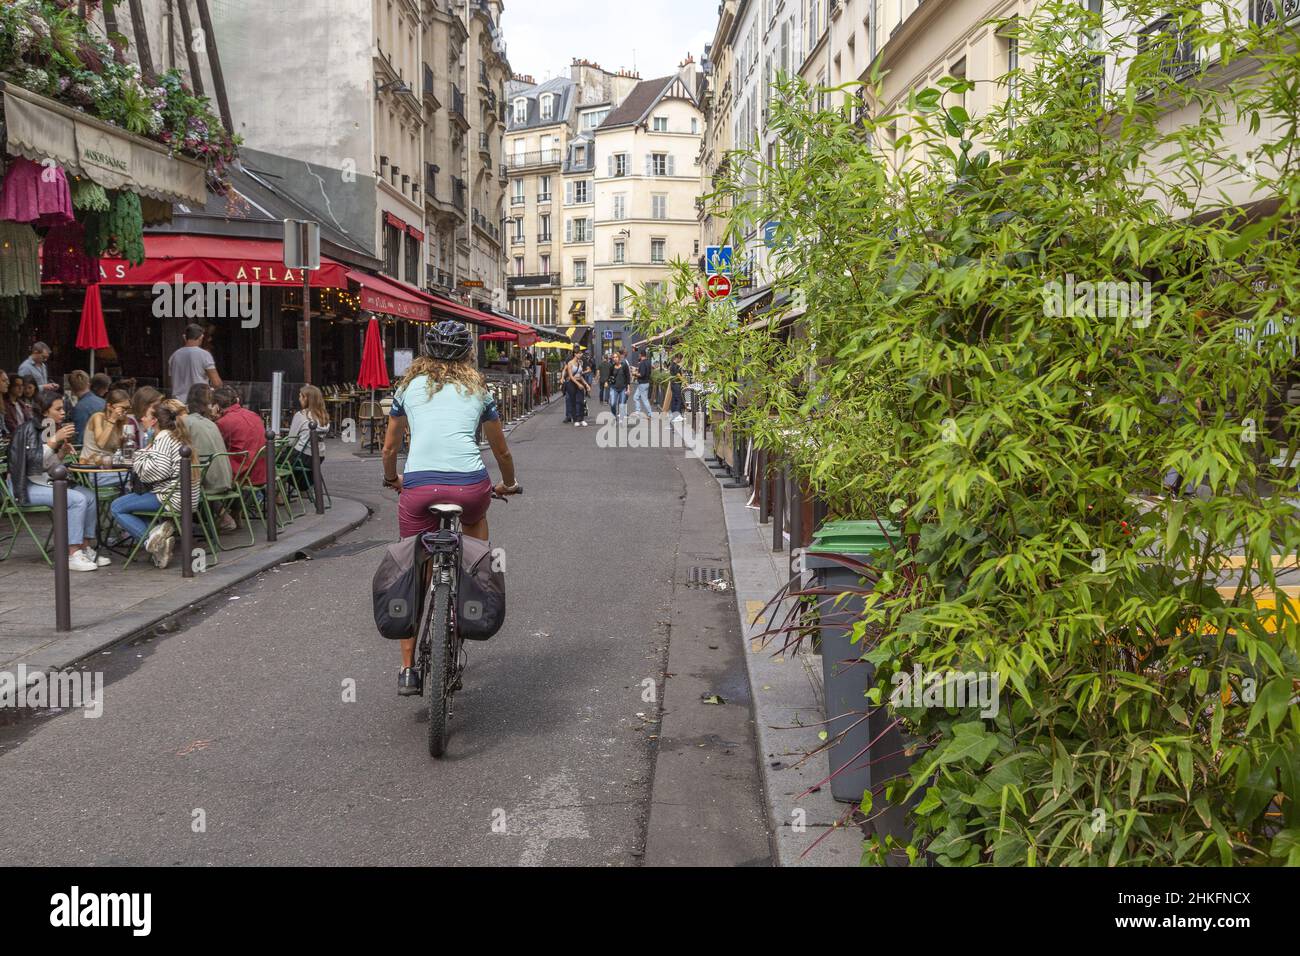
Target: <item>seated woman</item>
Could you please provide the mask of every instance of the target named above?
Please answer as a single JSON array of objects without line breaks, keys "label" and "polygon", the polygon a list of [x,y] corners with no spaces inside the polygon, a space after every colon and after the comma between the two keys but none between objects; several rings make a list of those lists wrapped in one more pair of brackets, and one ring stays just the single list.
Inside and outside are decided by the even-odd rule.
[{"label": "seated woman", "polygon": [[164,398],[161,392],[149,386],[141,386],[131,396],[131,412],[126,423],[132,426],[137,448],[141,449],[147,447],[152,437],[151,429],[144,423],[144,416],[151,406]]},{"label": "seated woman", "polygon": [[16,429],[16,425],[11,421],[10,402],[8,396],[11,383],[8,374],[0,368],[0,441],[7,444],[10,437]]},{"label": "seated woman", "polygon": [[[112,503],[111,512],[118,525],[137,541],[146,535],[150,523],[139,515],[150,515],[164,505],[177,512],[181,509],[180,480],[182,462],[180,451],[182,446],[191,444],[191,437],[184,423],[186,406],[173,398],[156,402],[144,412],[141,423],[154,436],[147,448],[137,451],[132,462],[132,470],[146,490],[120,497]],[[157,567],[166,568],[170,562],[175,545],[174,528],[170,519],[160,519],[143,544]],[[192,505],[197,507],[201,490],[198,462],[192,462]]]},{"label": "seated woman", "polygon": [[[55,499],[50,472],[64,461],[76,428],[66,417],[62,396],[58,392],[42,391],[36,398],[37,417],[24,421],[12,438],[8,454],[10,488],[19,504],[52,507]],[[84,487],[69,485],[67,497],[68,529],[68,567],[70,571],[92,572],[111,563],[109,558],[99,556],[89,543],[96,535],[97,502],[94,493]]]},{"label": "seated woman", "polygon": [[[321,391],[313,385],[304,385],[299,392],[300,409],[294,416],[289,427],[288,436],[295,439],[290,461],[294,473],[305,488],[312,485],[312,465],[310,455],[310,430],[308,426],[313,422],[317,427],[317,434],[323,440],[329,431],[330,421]],[[320,459],[324,459],[324,448],[320,446]]]},{"label": "seated woman", "polygon": [[[86,425],[80,459],[81,464],[94,465],[111,465],[115,454],[122,446],[123,434],[130,410],[130,399],[124,391],[114,390],[106,395],[106,406],[104,410],[91,416]],[[120,482],[120,476],[113,473],[95,474],[96,484],[111,485]]]},{"label": "seated woman", "polygon": [[34,377],[27,375],[19,376],[22,386],[18,401],[27,419],[35,418],[37,414],[36,397],[42,390],[37,383]]}]

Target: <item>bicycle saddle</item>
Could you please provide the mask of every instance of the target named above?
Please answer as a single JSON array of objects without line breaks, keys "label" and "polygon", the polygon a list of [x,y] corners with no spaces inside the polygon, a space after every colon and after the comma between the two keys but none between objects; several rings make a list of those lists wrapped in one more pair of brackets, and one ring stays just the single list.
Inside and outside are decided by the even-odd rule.
[{"label": "bicycle saddle", "polygon": [[435,504],[428,507],[431,513],[451,516],[455,515],[459,515],[463,513],[463,509],[461,506],[452,504]]}]

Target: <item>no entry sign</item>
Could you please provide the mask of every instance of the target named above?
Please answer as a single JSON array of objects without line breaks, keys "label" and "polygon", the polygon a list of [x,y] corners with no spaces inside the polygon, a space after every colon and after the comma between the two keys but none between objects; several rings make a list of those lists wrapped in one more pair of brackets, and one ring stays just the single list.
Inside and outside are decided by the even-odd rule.
[{"label": "no entry sign", "polygon": [[732,288],[732,284],[730,278],[725,275],[717,274],[708,277],[707,284],[707,293],[711,299],[723,299],[730,295]]}]

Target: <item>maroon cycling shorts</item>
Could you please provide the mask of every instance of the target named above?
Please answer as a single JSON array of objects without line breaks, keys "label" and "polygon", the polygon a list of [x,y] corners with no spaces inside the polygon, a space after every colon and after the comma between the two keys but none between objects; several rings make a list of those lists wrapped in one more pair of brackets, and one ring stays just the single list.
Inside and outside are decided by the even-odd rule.
[{"label": "maroon cycling shorts", "polygon": [[493,484],[489,478],[470,485],[431,485],[403,490],[399,497],[399,533],[403,539],[422,532],[437,530],[438,518],[429,511],[430,506],[437,504],[449,504],[458,505],[463,509],[462,524],[474,524],[484,519],[490,506]]}]

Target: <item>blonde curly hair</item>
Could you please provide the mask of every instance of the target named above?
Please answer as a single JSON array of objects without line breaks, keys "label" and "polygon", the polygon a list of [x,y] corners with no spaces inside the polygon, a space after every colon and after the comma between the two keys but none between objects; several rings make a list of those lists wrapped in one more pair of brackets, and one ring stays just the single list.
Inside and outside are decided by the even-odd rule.
[{"label": "blonde curly hair", "polygon": [[416,378],[425,377],[430,399],[446,384],[453,384],[466,396],[483,395],[487,390],[486,381],[480,372],[467,361],[458,361],[452,362],[420,356],[415,359],[405,374],[395,387],[394,394],[403,393]]}]

